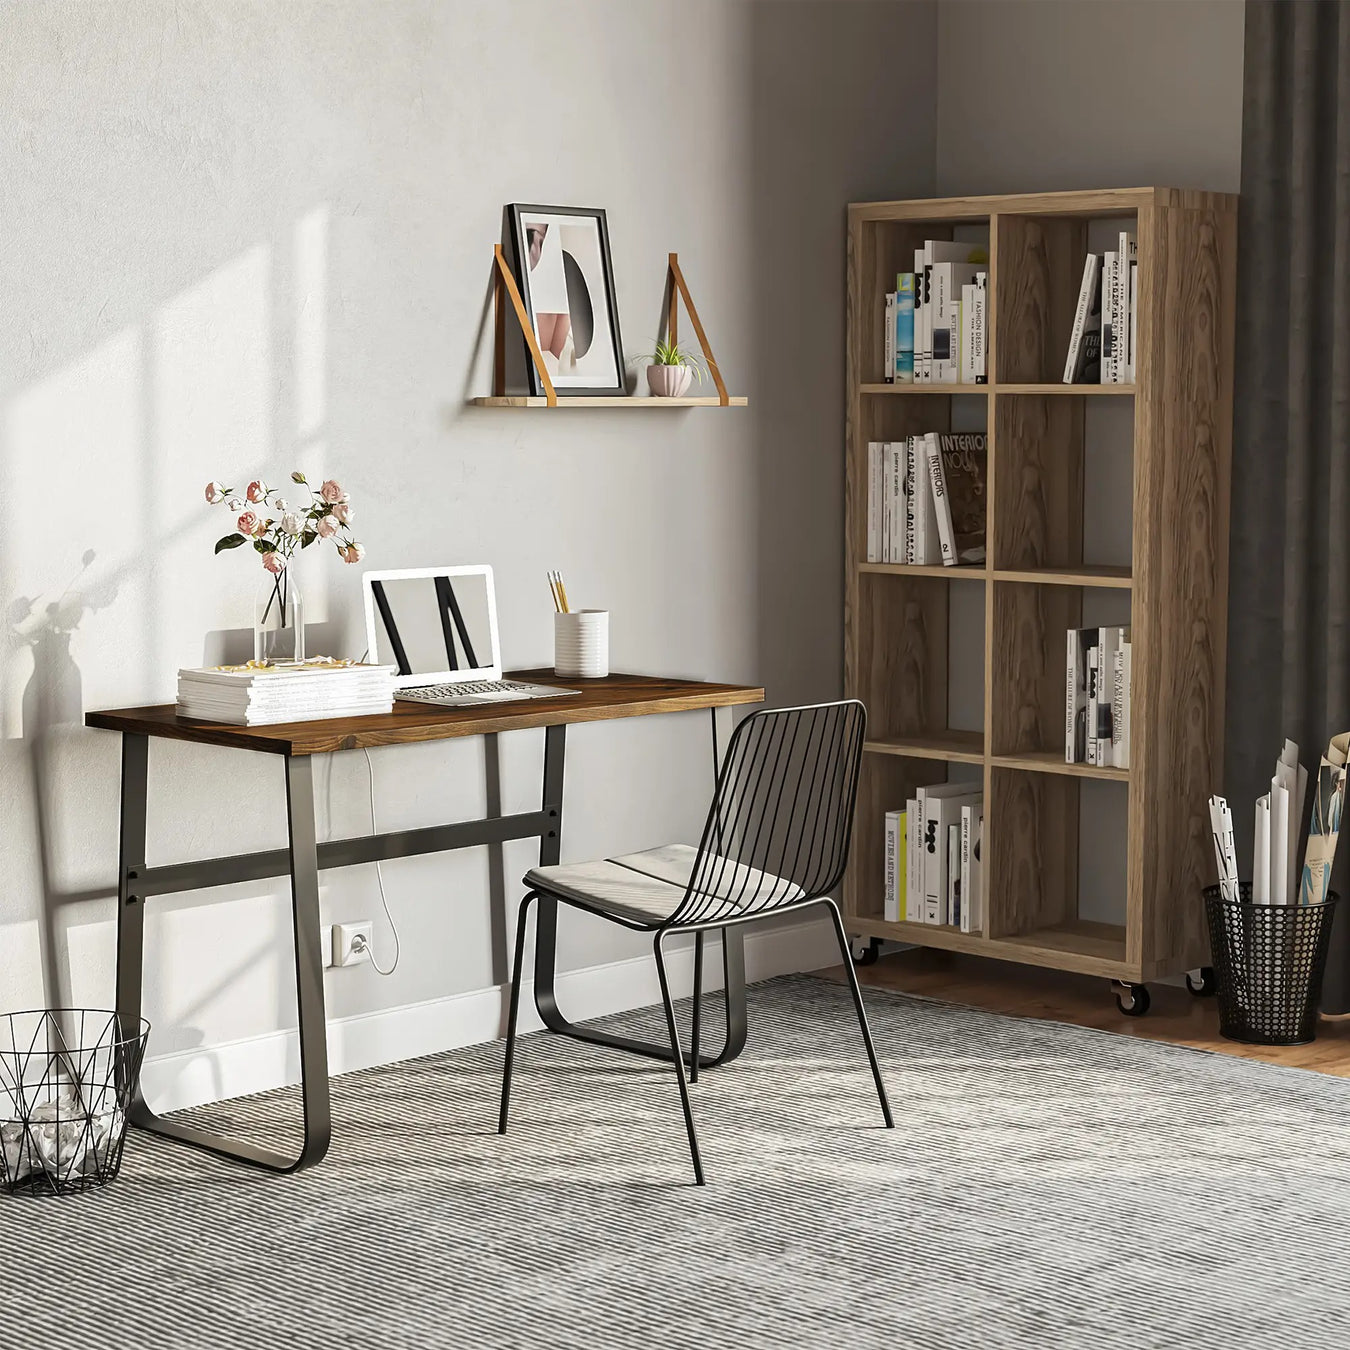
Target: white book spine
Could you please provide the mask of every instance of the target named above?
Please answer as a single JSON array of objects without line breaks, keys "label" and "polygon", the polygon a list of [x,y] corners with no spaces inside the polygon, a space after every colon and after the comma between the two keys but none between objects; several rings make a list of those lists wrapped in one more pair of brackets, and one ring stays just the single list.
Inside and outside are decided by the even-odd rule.
[{"label": "white book spine", "polygon": [[1099,260],[1094,253],[1086,255],[1080,288],[1063,376],[1062,383],[1071,384],[1076,380],[1082,344],[1091,307],[1096,280],[1096,272]]},{"label": "white book spine", "polygon": [[972,338],[972,370],[973,382],[977,384],[987,384],[987,324],[988,304],[987,271],[976,274],[974,305],[971,318]]},{"label": "white book spine", "polygon": [[1114,695],[1115,651],[1118,644],[1119,628],[1103,627],[1097,631],[1097,654],[1096,722],[1092,733],[1097,739],[1095,764],[1105,767],[1115,765],[1115,730]]},{"label": "white book spine", "polygon": [[1128,749],[1126,723],[1126,711],[1128,700],[1128,683],[1126,669],[1129,633],[1129,628],[1118,628],[1113,631],[1113,642],[1111,651],[1112,673],[1111,696],[1111,763],[1120,768],[1128,768]]},{"label": "white book spine", "polygon": [[1102,270],[1101,384],[1119,383],[1116,371],[1116,339],[1117,335],[1115,305],[1116,296],[1115,281],[1117,254],[1113,251],[1107,251],[1104,256]]},{"label": "white book spine", "polygon": [[921,877],[923,822],[923,802],[917,798],[908,800],[906,805],[907,837],[905,918],[908,923],[923,923],[923,895]]},{"label": "white book spine", "polygon": [[983,883],[981,863],[982,807],[978,804],[963,805],[961,815],[961,889],[962,901],[960,917],[961,932],[976,933],[983,931]]},{"label": "white book spine", "polygon": [[954,286],[953,265],[947,262],[931,264],[933,301],[932,355],[930,365],[930,379],[936,383],[954,383],[957,379],[956,365],[953,359],[956,353],[955,343],[958,333],[953,321],[956,316],[953,295]]},{"label": "white book spine", "polygon": [[1079,646],[1077,630],[1069,629],[1066,634],[1065,746],[1065,763],[1077,763],[1077,749],[1078,692],[1080,680],[1078,662],[1078,650]]},{"label": "white book spine", "polygon": [[893,811],[885,813],[885,867],[884,890],[884,917],[890,923],[898,920],[899,885],[898,878],[900,813]]},{"label": "white book spine", "polygon": [[883,562],[883,524],[884,502],[882,477],[884,468],[882,442],[868,442],[868,479],[866,559],[869,563]]},{"label": "white book spine", "polygon": [[940,560],[944,566],[955,566],[957,562],[954,534],[941,447],[941,434],[929,432],[926,437],[926,458],[933,503],[933,513],[937,527]]},{"label": "white book spine", "polygon": [[917,518],[919,495],[916,490],[918,483],[918,475],[917,442],[915,437],[908,437],[904,443],[906,456],[906,498],[905,549],[904,562],[911,565],[918,561],[918,522]]},{"label": "white book spine", "polygon": [[936,439],[936,433],[929,433],[927,437],[915,437],[915,478],[914,482],[916,542],[914,559],[918,564],[931,566],[941,563],[940,541],[935,514],[935,502],[932,488],[928,444],[929,438]]},{"label": "white book spine", "polygon": [[947,925],[960,929],[961,924],[962,899],[961,886],[961,827],[959,821],[948,826],[947,833],[948,864],[946,920]]},{"label": "white book spine", "polygon": [[904,442],[892,442],[887,444],[887,454],[890,476],[890,502],[893,524],[890,550],[885,561],[890,563],[899,563],[904,561],[907,486],[905,481],[906,469]]},{"label": "white book spine", "polygon": [[1123,691],[1122,738],[1120,748],[1120,757],[1117,762],[1117,767],[1130,768],[1131,708],[1131,671],[1132,643],[1127,641],[1122,645]]},{"label": "white book spine", "polygon": [[1116,288],[1117,292],[1117,315],[1120,328],[1118,348],[1117,374],[1119,382],[1128,383],[1133,379],[1130,367],[1130,353],[1132,348],[1130,294],[1131,277],[1134,259],[1137,255],[1135,242],[1127,231],[1120,231],[1118,243]]},{"label": "white book spine", "polygon": [[881,537],[880,549],[881,551],[880,562],[890,562],[895,528],[892,510],[892,487],[890,447],[889,443],[877,443],[879,451],[880,473],[880,482],[878,495]]},{"label": "white book spine", "polygon": [[897,298],[895,292],[888,292],[885,297],[884,316],[884,338],[883,369],[885,382],[894,382],[896,365],[896,308]]},{"label": "white book spine", "polygon": [[926,246],[915,251],[915,382],[925,382],[929,379],[928,366],[930,309],[928,289],[928,250]]},{"label": "white book spine", "polygon": [[959,382],[965,384],[976,384],[975,369],[976,360],[975,349],[975,315],[978,289],[973,283],[961,287],[961,296],[959,320],[960,324],[960,348],[961,356],[959,374]]},{"label": "white book spine", "polygon": [[1128,305],[1128,314],[1127,381],[1132,384],[1136,381],[1137,363],[1137,304],[1138,264],[1136,259],[1132,257],[1129,268]]}]

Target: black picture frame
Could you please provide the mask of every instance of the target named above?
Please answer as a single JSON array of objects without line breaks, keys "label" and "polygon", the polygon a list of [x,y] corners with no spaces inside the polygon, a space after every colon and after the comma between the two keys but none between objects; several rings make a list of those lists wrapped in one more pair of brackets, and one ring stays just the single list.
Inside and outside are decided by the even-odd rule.
[{"label": "black picture frame", "polygon": [[[572,316],[571,309],[575,302],[575,287],[579,284],[584,289],[583,302],[590,302],[586,314],[590,324],[591,345],[607,337],[605,350],[612,353],[612,380],[587,380],[585,376],[561,372],[552,378],[558,398],[582,396],[620,396],[628,394],[626,373],[610,249],[606,212],[602,209],[513,203],[506,206],[512,267],[532,327],[542,349],[549,349],[556,359],[561,355],[544,342],[531,285],[530,242],[527,238],[528,221],[539,216],[566,217],[594,221],[597,235],[597,251],[604,293],[604,315],[609,333],[599,334],[594,321],[598,307],[593,278],[588,278],[576,258],[564,253],[563,281],[569,292],[568,331],[574,338],[582,315]],[[526,348],[525,367],[530,393],[538,397],[545,393],[540,376]]]}]

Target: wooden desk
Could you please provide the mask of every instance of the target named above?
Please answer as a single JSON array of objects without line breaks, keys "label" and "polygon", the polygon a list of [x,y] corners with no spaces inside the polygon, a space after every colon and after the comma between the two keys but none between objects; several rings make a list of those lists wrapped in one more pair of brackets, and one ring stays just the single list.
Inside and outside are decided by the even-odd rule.
[{"label": "wooden desk", "polygon": [[[318,876],[320,870],[538,836],[543,866],[560,860],[566,726],[577,723],[669,712],[711,710],[715,769],[718,756],[717,717],[719,710],[763,701],[762,688],[618,674],[603,680],[568,682],[540,670],[511,673],[510,678],[560,684],[583,691],[566,699],[523,701],[459,709],[399,703],[390,714],[247,728],[178,718],[172,705],[91,712],[86,725],[122,733],[117,965],[117,1009],[130,1017],[141,1016],[145,902],[153,896],[285,875],[291,879],[305,1143],[294,1158],[246,1141],[230,1140],[185,1124],[157,1117],[138,1094],[129,1118],[142,1129],[275,1172],[297,1172],[322,1160],[331,1138]],[[541,810],[319,843],[316,834],[311,757],[315,754],[463,737],[531,728],[545,728]],[[146,854],[149,740],[154,737],[281,755],[286,763],[288,847],[277,850],[149,867]],[[576,1027],[560,1013],[555,992],[557,902],[541,901],[536,942],[535,995],[538,1011],[548,1029],[589,1041],[614,1044],[669,1059],[669,1050]],[[744,965],[739,927],[724,933],[728,1037],[721,1052],[699,1062],[706,1067],[735,1057],[745,1041]]]}]

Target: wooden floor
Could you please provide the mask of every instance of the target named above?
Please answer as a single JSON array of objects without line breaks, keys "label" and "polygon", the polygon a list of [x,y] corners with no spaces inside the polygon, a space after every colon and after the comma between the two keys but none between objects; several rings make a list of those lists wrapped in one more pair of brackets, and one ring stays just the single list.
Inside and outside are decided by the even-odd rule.
[{"label": "wooden floor", "polygon": [[[861,982],[1005,1014],[1059,1021],[1337,1075],[1350,1077],[1350,1015],[1321,1019],[1317,1040],[1304,1046],[1270,1047],[1246,1045],[1224,1039],[1219,1035],[1216,999],[1194,997],[1185,989],[1157,983],[1150,985],[1151,1011],[1138,1019],[1118,1012],[1111,988],[1105,980],[929,949],[914,949],[883,957],[875,965],[857,968]],[[821,973],[843,979],[842,967]]]}]

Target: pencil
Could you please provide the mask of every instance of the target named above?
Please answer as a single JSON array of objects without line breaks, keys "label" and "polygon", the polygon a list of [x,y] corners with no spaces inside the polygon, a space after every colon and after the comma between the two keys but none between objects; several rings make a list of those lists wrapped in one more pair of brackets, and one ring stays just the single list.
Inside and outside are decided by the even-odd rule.
[{"label": "pencil", "polygon": [[565,614],[571,612],[566,590],[560,571],[557,575],[558,586],[561,598],[562,610]]},{"label": "pencil", "polygon": [[562,606],[555,580],[555,575],[553,571],[547,572],[547,578],[556,613],[557,612],[562,612]]}]

